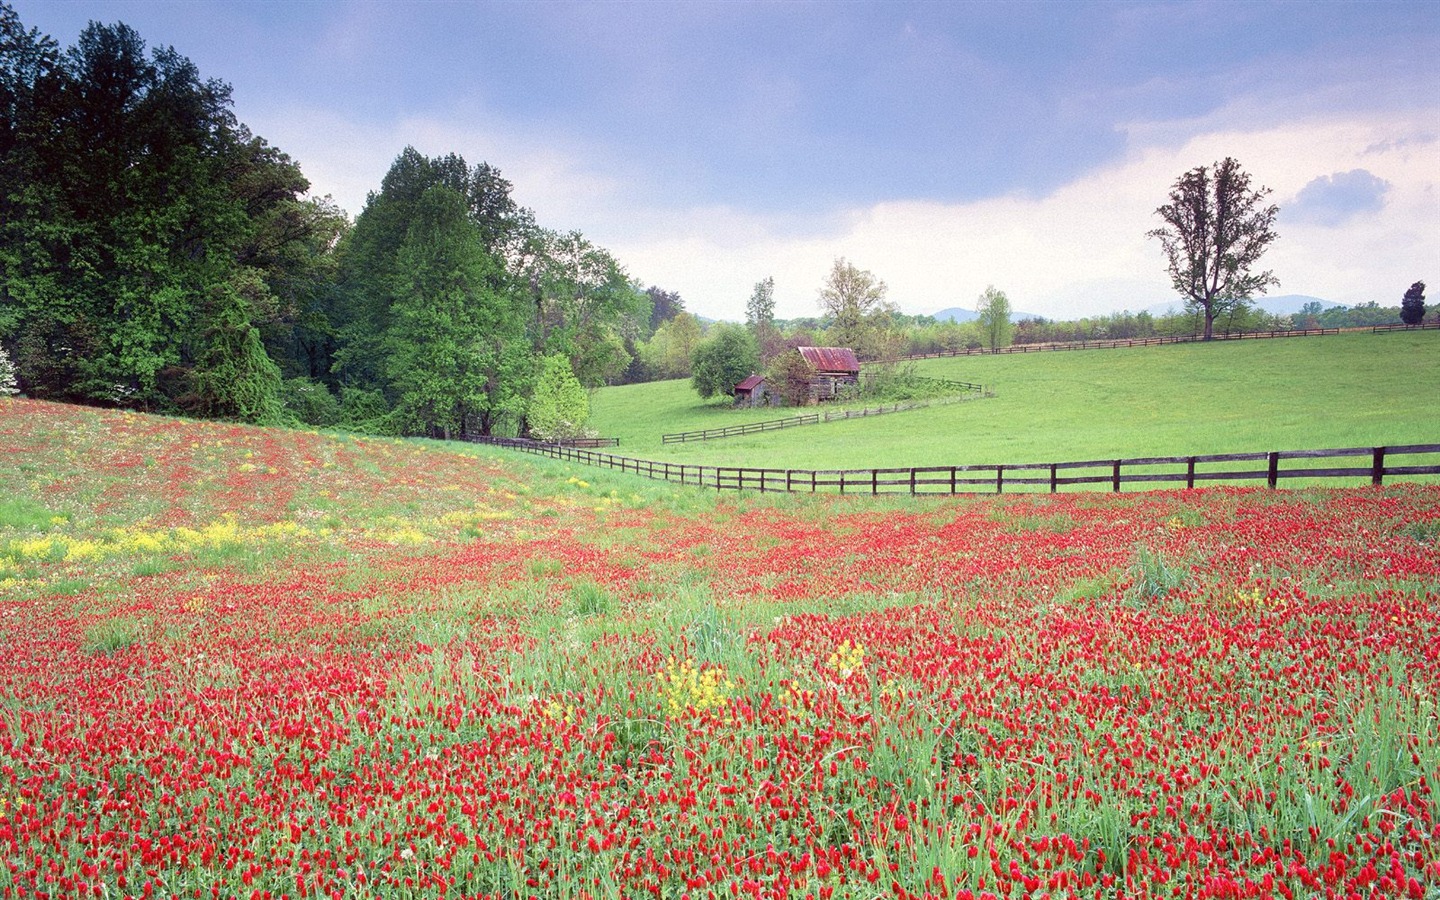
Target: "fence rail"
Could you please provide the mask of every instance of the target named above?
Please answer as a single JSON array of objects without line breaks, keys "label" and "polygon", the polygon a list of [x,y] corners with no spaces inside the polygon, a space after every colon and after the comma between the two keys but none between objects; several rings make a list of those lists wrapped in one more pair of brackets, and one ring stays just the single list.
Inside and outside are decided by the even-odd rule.
[{"label": "fence rail", "polygon": [[[1440,475],[1440,443],[1379,447],[1281,451],[1003,465],[981,465],[833,470],[811,470],[687,465],[625,457],[521,439],[476,437],[479,442],[673,482],[717,489],[812,493],[915,494],[1003,493],[1007,489],[1058,490],[1097,484],[1119,493],[1125,485],[1182,485],[1188,489],[1204,483],[1262,481],[1274,489],[1285,479],[1356,479],[1380,486],[1386,478]],[[1340,460],[1334,465],[1296,462]]]},{"label": "fence rail", "polygon": [[[818,424],[924,408],[930,405],[928,400],[871,407],[855,410],[844,410],[807,414],[753,423],[662,435],[662,444],[669,444],[711,440],[778,430],[793,427]],[[988,396],[983,385],[968,382],[926,378],[927,381],[942,382],[963,392]]]},{"label": "fence rail", "polygon": [[1396,324],[1376,325],[1371,327],[1372,333],[1386,333],[1398,331],[1415,331],[1440,329],[1440,321],[1412,325],[1402,324]]},{"label": "fence rail", "polygon": [[[1202,342],[1204,338],[1200,335],[1182,335],[1145,338],[1078,341],[1029,344],[1016,344],[991,350],[987,348],[964,348],[901,356],[885,361],[893,362],[965,356],[1076,350],[1108,349]],[[1247,332],[1217,332],[1213,337],[1214,341],[1334,335],[1341,333],[1340,328],[1322,328]]]}]

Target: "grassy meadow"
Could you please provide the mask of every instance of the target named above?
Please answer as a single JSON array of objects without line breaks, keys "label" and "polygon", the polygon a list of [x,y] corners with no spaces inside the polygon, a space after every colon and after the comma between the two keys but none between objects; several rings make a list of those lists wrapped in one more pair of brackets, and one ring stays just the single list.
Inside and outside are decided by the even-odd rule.
[{"label": "grassy meadow", "polygon": [[[1440,484],[929,498],[784,495],[705,491],[474,445],[255,428],[0,397],[0,898],[371,898],[905,900],[1440,897]],[[927,368],[996,383],[1000,398],[786,432],[758,447],[838,455],[843,428],[910,441],[901,424],[1028,409],[1021,455],[1081,455],[1111,427],[1141,451],[1149,425],[1176,440],[1200,439],[1162,399],[1138,413],[1135,381],[1188,360],[1192,378],[1222,379],[1226,359],[1272,390],[1231,387],[1206,407],[1233,429],[1211,436],[1217,448],[1434,439],[1412,414],[1433,391],[1432,343],[1392,335],[1385,366],[1362,341],[1331,344],[1331,382],[1294,374],[1310,340],[1193,349],[1195,355],[1120,351],[934,362]],[[1367,358],[1390,388],[1311,422]],[[667,402],[709,420],[672,385],[645,386],[657,426]],[[1080,398],[1132,407],[1132,420],[1093,422]],[[1075,429],[1078,444],[1042,434],[1035,423]],[[658,430],[622,450],[659,453]],[[1292,393],[1308,404],[1298,420],[1281,416]]]},{"label": "grassy meadow", "polygon": [[592,424],[602,435],[620,437],[623,455],[693,464],[797,468],[849,468],[1031,463],[1113,458],[1430,443],[1440,438],[1440,420],[1430,399],[1440,393],[1440,332],[1377,334],[1356,333],[1312,338],[1223,342],[1125,349],[980,356],[915,362],[917,374],[983,383],[995,390],[995,398],[931,406],[927,409],[704,442],[663,445],[661,434],[761,421],[796,414],[794,409],[734,410],[723,404],[701,402],[686,380],[606,388],[594,394]]}]

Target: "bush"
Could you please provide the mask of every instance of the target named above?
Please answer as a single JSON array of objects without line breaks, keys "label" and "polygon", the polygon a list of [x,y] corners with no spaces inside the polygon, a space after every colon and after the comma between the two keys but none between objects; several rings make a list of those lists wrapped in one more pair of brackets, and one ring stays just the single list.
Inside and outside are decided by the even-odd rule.
[{"label": "bush", "polygon": [[280,392],[281,402],[286,411],[303,424],[320,427],[329,427],[339,424],[342,419],[341,403],[325,384],[303,377],[284,380]]},{"label": "bush", "polygon": [[10,396],[18,393],[16,369],[3,347],[0,347],[0,396]]},{"label": "bush", "polygon": [[698,345],[694,352],[692,384],[702,398],[731,395],[735,384],[755,372],[759,365],[758,345],[749,330],[739,326],[722,323],[716,326],[712,337]]},{"label": "bush", "polygon": [[1424,293],[1425,285],[1424,281],[1418,281],[1409,288],[1402,299],[1400,315],[1403,323],[1407,325],[1417,325],[1423,322],[1425,312]]}]

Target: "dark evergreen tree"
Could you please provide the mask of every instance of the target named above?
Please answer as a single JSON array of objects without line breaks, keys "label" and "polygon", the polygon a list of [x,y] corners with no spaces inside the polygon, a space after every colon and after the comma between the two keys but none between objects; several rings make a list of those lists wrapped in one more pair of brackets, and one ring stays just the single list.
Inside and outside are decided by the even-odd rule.
[{"label": "dark evergreen tree", "polygon": [[1400,314],[1402,322],[1407,325],[1417,325],[1423,322],[1425,313],[1424,292],[1426,284],[1422,281],[1416,281],[1406,292],[1401,303]]}]

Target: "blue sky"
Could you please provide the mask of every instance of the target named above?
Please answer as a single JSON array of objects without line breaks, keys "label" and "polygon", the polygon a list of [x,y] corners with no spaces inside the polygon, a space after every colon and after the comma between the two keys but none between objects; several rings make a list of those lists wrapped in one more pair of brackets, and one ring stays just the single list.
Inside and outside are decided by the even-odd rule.
[{"label": "blue sky", "polygon": [[1286,292],[1394,305],[1412,281],[1440,279],[1440,3],[1019,3],[598,2],[582,3],[103,2],[11,0],[24,22],[70,45],[88,20],[125,21],[153,45],[173,45],[209,76],[232,84],[238,118],[299,161],[317,191],[355,215],[403,146],[490,162],[515,183],[515,197],[552,229],[577,229],[615,253],[637,280],[680,292],[691,311],[739,319],[753,283],[774,275],[780,316],[815,315],[817,291],[834,258],[842,255],[888,282],[891,300],[910,313],[973,304],[989,283],[1007,291],[1015,307],[1057,317],[1148,307],[1172,298],[1158,246],[1143,235],[1178,174],[1233,154],[1282,208],[1279,239],[1265,259]]}]

